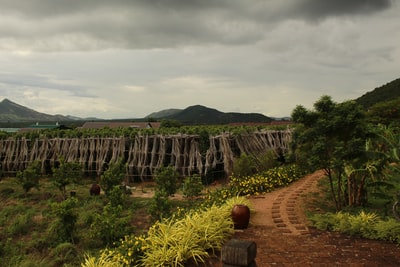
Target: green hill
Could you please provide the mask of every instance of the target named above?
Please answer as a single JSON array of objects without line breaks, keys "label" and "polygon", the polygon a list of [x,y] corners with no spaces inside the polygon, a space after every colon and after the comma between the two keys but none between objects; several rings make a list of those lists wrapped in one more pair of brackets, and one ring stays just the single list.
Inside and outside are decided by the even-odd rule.
[{"label": "green hill", "polygon": [[269,122],[273,121],[273,119],[258,113],[242,113],[230,112],[226,113],[210,108],[200,105],[194,105],[187,108],[171,115],[162,118],[167,119],[176,120],[186,124],[225,124],[229,123],[252,122]]},{"label": "green hill", "polygon": [[145,117],[146,118],[152,118],[156,119],[163,118],[170,116],[172,116],[182,111],[182,109],[167,109],[158,112],[154,112]]},{"label": "green hill", "polygon": [[366,109],[378,103],[383,102],[391,101],[399,97],[400,97],[400,78],[399,78],[384,85],[380,87],[376,88],[372,91],[368,92],[360,97],[356,99],[356,102],[363,106]]},{"label": "green hill", "polygon": [[5,98],[0,104],[0,121],[5,122],[19,122],[24,121],[24,122],[47,121],[61,121],[70,120],[68,117],[60,115],[52,115],[41,113],[31,109],[15,103]]}]

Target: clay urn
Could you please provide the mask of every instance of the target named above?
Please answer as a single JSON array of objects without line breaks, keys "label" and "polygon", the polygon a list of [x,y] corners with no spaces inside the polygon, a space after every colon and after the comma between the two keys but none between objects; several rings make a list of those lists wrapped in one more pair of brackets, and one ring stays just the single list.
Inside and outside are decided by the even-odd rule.
[{"label": "clay urn", "polygon": [[243,204],[238,204],[234,205],[231,212],[232,218],[234,225],[234,229],[245,229],[248,227],[250,218],[250,210],[248,206]]}]

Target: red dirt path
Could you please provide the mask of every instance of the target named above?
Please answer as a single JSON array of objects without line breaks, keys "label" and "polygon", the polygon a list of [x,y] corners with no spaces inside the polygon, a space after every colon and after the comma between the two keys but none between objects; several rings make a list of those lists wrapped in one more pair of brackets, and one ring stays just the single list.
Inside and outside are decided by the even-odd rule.
[{"label": "red dirt path", "polygon": [[[300,179],[289,186],[261,196],[251,198],[253,212],[251,216],[249,228],[242,230],[236,230],[234,238],[254,241],[257,245],[257,253],[256,262],[258,267],[279,266],[350,266],[354,267],[363,266],[400,266],[400,247],[388,242],[351,237],[332,232],[322,232],[310,227],[306,219],[304,209],[304,200],[308,193],[317,190],[317,182],[323,176],[323,172],[316,172]],[[223,264],[215,258],[206,265],[219,267]]]}]

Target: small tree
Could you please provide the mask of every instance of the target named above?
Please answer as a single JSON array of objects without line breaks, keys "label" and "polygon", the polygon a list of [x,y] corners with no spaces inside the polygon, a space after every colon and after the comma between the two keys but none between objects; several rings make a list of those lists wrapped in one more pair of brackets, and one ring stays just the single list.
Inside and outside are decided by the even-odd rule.
[{"label": "small tree", "polygon": [[[356,172],[347,172],[355,175],[346,177],[346,172],[345,167],[350,170],[349,165],[358,165],[353,168],[358,169],[365,164],[368,159],[365,144],[370,132],[366,122],[365,115],[360,106],[353,101],[347,101],[339,104],[332,101],[331,97],[327,96],[322,96],[314,105],[314,110],[308,110],[301,106],[297,106],[292,113],[292,117],[293,121],[300,124],[296,129],[293,140],[293,147],[298,160],[314,169],[323,169],[328,177],[330,184],[332,196],[336,206],[337,210],[341,210],[343,205],[346,205],[346,198],[351,199],[361,197],[365,192],[365,179],[359,176],[355,177]],[[361,201],[355,201],[354,204],[361,203]]]},{"label": "small tree", "polygon": [[41,167],[39,161],[33,161],[25,170],[21,171],[18,171],[17,174],[16,179],[17,177],[17,182],[21,185],[26,195],[32,188],[35,188],[40,191],[40,186],[39,182],[41,173],[40,172]]},{"label": "small tree", "polygon": [[171,166],[167,166],[169,167],[163,167],[161,168],[156,172],[155,179],[157,185],[157,189],[156,190],[160,192],[165,192],[166,196],[170,196],[175,194],[177,189],[177,184],[179,176],[178,172]]},{"label": "small tree", "polygon": [[239,158],[235,159],[233,167],[233,174],[238,177],[241,177],[250,176],[256,173],[257,171],[257,166],[255,161],[253,157],[244,153],[242,153]]},{"label": "small tree", "polygon": [[115,186],[120,186],[124,180],[125,178],[125,173],[124,164],[123,164],[121,159],[117,161],[110,163],[109,166],[102,176],[101,175],[100,184],[101,188],[103,189],[106,195],[107,195],[113,190]]},{"label": "small tree", "polygon": [[184,197],[191,198],[199,196],[203,188],[203,187],[200,175],[196,174],[195,175],[189,176],[184,179],[183,190]]},{"label": "small tree", "polygon": [[120,239],[129,234],[132,229],[129,224],[129,219],[121,216],[123,209],[121,205],[114,206],[109,203],[103,207],[102,213],[96,213],[94,219],[93,223],[91,225],[91,235],[102,240],[106,245],[112,245],[116,241]]},{"label": "small tree", "polygon": [[166,195],[164,191],[157,191],[157,189],[148,208],[148,211],[151,216],[154,220],[161,220],[170,216],[171,214],[171,209],[172,207],[170,199]]},{"label": "small tree", "polygon": [[183,123],[177,120],[170,120],[165,119],[161,120],[161,122],[160,127],[163,128],[171,128],[178,127],[176,128],[183,126]]},{"label": "small tree", "polygon": [[71,197],[59,203],[53,203],[51,206],[53,214],[58,218],[54,223],[53,230],[58,238],[59,238],[59,242],[69,242],[74,243],[74,236],[76,229],[76,224],[78,217],[76,210],[77,204],[78,206],[78,201],[75,197]]},{"label": "small tree", "polygon": [[76,183],[78,179],[82,176],[82,168],[80,164],[75,162],[65,162],[64,158],[60,158],[59,166],[54,168],[52,168],[53,174],[53,182],[62,193],[62,194],[65,199],[66,195],[66,186],[70,184],[71,183]]},{"label": "small tree", "polygon": [[261,153],[256,157],[255,157],[257,168],[257,173],[263,172],[273,168],[277,167],[283,163],[284,161],[284,157],[283,152],[277,156],[273,149]]},{"label": "small tree", "polygon": [[153,219],[161,219],[169,216],[171,211],[171,203],[168,197],[175,194],[177,189],[177,184],[179,175],[176,171],[171,165],[167,167],[162,167],[156,172],[155,176],[155,180],[157,185],[156,190],[151,203],[148,210]]}]

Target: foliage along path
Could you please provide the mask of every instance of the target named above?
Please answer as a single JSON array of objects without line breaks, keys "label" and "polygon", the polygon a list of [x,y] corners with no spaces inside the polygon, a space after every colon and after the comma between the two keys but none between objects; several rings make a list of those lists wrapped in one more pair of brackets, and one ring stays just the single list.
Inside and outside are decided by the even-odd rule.
[{"label": "foliage along path", "polygon": [[[251,216],[249,228],[242,230],[237,230],[234,237],[257,242],[257,253],[256,262],[258,267],[277,266],[400,266],[400,247],[388,242],[364,239],[347,236],[334,232],[321,232],[309,226],[305,216],[304,199],[311,196],[308,193],[317,191],[317,182],[324,176],[323,172],[319,171],[302,178],[287,187],[279,189],[261,196],[251,198],[253,212]],[[221,262],[213,264],[221,267]]]}]

